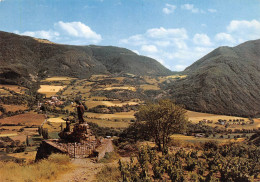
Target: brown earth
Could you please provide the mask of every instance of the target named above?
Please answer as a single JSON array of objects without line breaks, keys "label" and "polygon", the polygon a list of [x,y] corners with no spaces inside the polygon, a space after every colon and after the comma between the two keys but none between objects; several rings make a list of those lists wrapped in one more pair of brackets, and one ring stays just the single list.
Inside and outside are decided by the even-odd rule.
[{"label": "brown earth", "polygon": [[45,115],[43,114],[39,114],[30,112],[28,113],[17,115],[14,116],[1,119],[0,118],[0,123],[3,124],[17,124],[19,123],[29,125],[41,125],[45,119]]}]

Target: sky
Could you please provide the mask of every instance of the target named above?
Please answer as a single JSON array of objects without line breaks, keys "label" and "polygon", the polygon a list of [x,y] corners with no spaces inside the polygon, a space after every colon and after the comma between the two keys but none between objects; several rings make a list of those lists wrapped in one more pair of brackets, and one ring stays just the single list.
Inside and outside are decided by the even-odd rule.
[{"label": "sky", "polygon": [[98,45],[123,47],[131,50],[140,55],[152,57],[171,70],[176,71],[181,71],[193,63],[219,46],[235,46],[246,41],[251,40],[260,39],[260,0],[0,0],[0,31],[12,32],[17,34],[30,36],[38,38],[47,39],[55,43],[77,45]]}]

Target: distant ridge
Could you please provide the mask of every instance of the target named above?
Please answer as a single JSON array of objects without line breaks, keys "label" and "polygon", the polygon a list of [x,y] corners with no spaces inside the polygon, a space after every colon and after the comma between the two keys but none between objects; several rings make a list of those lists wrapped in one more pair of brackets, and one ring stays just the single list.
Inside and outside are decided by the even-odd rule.
[{"label": "distant ridge", "polygon": [[246,42],[235,47],[221,47],[216,49],[199,60],[184,70],[184,73],[189,75],[186,78],[178,81],[171,87],[171,92],[173,96],[178,103],[184,104],[187,108],[198,111],[209,112],[221,114],[228,114],[242,116],[260,116],[260,40]]},{"label": "distant ridge", "polygon": [[51,76],[68,76],[82,78],[87,78],[94,74],[130,73],[137,75],[142,75],[157,76],[170,75],[172,72],[153,59],[144,56],[140,56],[127,49],[123,48],[108,46],[76,46],[56,44],[46,40],[33,38],[0,31],[0,83],[19,84],[29,86],[32,82],[44,77]]}]

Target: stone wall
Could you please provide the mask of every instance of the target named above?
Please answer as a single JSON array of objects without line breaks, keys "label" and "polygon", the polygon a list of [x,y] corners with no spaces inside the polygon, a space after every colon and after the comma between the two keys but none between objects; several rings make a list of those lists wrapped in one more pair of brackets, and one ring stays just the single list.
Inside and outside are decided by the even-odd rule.
[{"label": "stone wall", "polygon": [[89,144],[88,142],[83,144],[81,143],[65,143],[61,140],[44,140],[38,149],[36,156],[36,161],[42,159],[46,158],[53,153],[58,153],[67,154],[72,158],[81,158],[92,157],[90,156],[96,157],[97,161],[103,158],[107,152],[112,152],[114,149],[111,139],[102,139],[98,145],[97,144],[91,145],[91,141]]},{"label": "stone wall", "polygon": [[37,151],[36,158],[35,160],[37,161],[41,159],[47,158],[53,153],[59,153],[66,154],[66,151],[56,146],[54,142],[57,140],[43,140],[41,144]]}]

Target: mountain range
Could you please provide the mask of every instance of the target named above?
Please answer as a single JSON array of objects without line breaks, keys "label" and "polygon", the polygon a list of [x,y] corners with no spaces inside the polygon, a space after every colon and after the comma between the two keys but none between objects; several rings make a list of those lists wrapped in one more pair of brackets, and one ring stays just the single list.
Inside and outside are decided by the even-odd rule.
[{"label": "mountain range", "polygon": [[260,116],[260,39],[243,43],[235,47],[220,47],[214,50],[184,70],[183,74],[189,75],[184,79],[176,81],[171,87],[171,93],[178,104],[179,103],[184,104],[189,109],[197,111],[240,116]]},{"label": "mountain range", "polygon": [[87,78],[94,74],[103,74],[128,73],[138,75],[163,76],[172,74],[172,72],[153,59],[148,57],[138,55],[128,49],[110,46],[76,46],[56,44],[46,40],[38,39],[26,36],[22,36],[5,32],[0,32],[0,83],[18,84],[27,86],[31,84],[32,81],[36,81],[48,76],[67,76],[81,78]]},{"label": "mountain range", "polygon": [[[0,31],[0,83],[15,84],[21,85],[29,87],[35,82],[49,76],[66,76],[80,78],[87,78],[94,74],[121,74],[128,73],[143,76],[164,76],[174,74],[154,59],[147,57],[138,55],[128,49],[110,46],[97,46],[93,45],[85,46],[77,46],[56,44],[47,40],[33,38]],[[243,43],[235,47],[219,47],[203,57],[184,70],[181,74],[188,75],[184,79],[180,79],[173,82],[169,87],[171,97],[178,103],[183,105],[188,109],[196,111],[221,114],[253,117],[260,116],[260,39]]]}]

